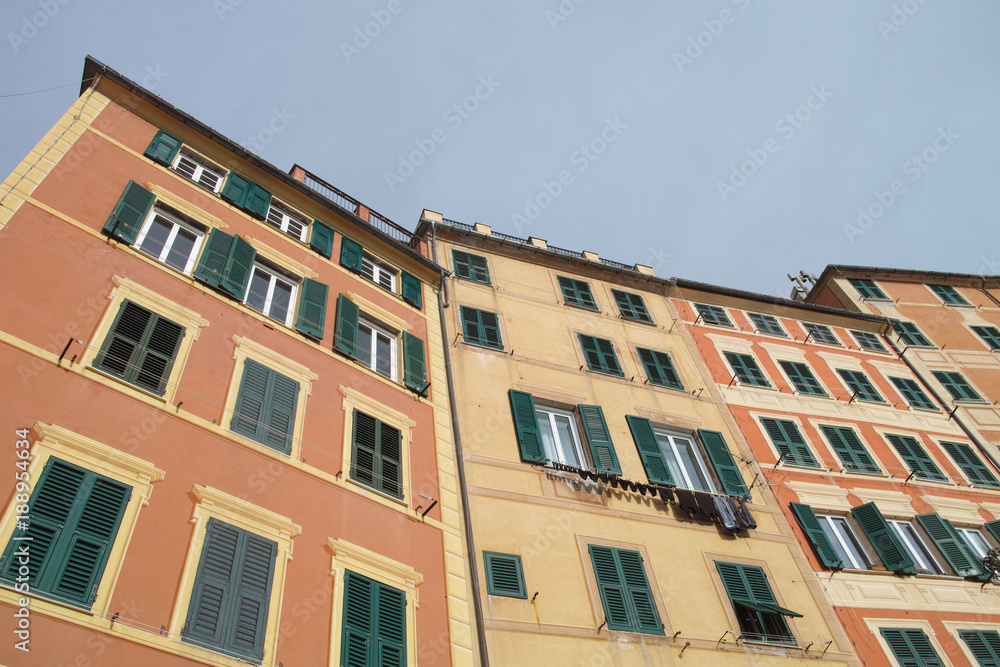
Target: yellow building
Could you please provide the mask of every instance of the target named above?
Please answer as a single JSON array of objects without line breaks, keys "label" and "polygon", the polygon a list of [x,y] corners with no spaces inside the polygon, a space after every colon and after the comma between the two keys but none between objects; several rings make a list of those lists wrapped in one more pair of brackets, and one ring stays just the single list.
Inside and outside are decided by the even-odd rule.
[{"label": "yellow building", "polygon": [[432,259],[452,272],[443,287],[441,311],[464,469],[460,479],[467,498],[469,538],[482,665],[766,665],[819,659],[828,664],[858,664],[852,648],[791,531],[696,348],[665,293],[672,284],[641,265],[629,266],[550,246],[540,239],[520,239],[493,232],[488,226],[456,223],[425,209],[416,234],[430,245]]}]

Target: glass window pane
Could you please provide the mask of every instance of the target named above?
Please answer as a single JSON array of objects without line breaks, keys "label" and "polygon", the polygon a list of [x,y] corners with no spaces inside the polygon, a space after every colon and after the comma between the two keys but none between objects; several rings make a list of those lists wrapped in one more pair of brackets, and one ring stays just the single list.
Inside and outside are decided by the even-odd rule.
[{"label": "glass window pane", "polygon": [[555,415],[555,419],[557,438],[557,446],[559,450],[561,461],[567,464],[580,467],[580,462],[575,445],[575,440],[573,430],[568,416],[564,415]]},{"label": "glass window pane", "polygon": [[197,237],[195,234],[184,228],[179,228],[168,255],[165,260],[168,265],[182,271],[185,270]]},{"label": "glass window pane", "polygon": [[850,563],[853,568],[860,569],[867,569],[868,565],[868,560],[862,551],[847,523],[846,519],[842,517],[830,517],[830,524],[838,539],[830,540],[835,542],[834,547],[846,563]]},{"label": "glass window pane", "polygon": [[392,371],[393,366],[392,359],[392,341],[386,336],[382,334],[376,334],[376,369],[379,373],[391,378],[393,376]]},{"label": "glass window pane", "polygon": [[536,414],[540,431],[544,453],[546,458],[550,460],[558,460],[556,449],[554,436],[551,425],[549,413],[540,410],[536,410]]},{"label": "glass window pane", "polygon": [[150,224],[145,237],[140,245],[140,249],[144,252],[158,259],[159,259],[167,240],[173,225],[157,215]]},{"label": "glass window pane", "polygon": [[356,342],[356,347],[358,358],[370,368],[374,368],[372,357],[372,332],[371,328],[363,323],[359,323]]},{"label": "glass window pane", "polygon": [[276,279],[273,291],[269,315],[283,322],[287,322],[288,315],[291,299],[292,289],[290,285]]},{"label": "glass window pane", "polygon": [[929,553],[924,548],[915,530],[909,523],[901,522],[889,522],[900,538],[908,552],[915,562],[918,568],[927,570],[934,573],[940,573]]},{"label": "glass window pane", "polygon": [[673,438],[676,447],[679,460],[687,472],[687,476],[690,483],[690,488],[703,491],[711,491],[709,485],[700,465],[692,442],[682,438]]},{"label": "glass window pane", "polygon": [[979,558],[985,557],[990,547],[981,534],[977,530],[971,529],[959,529],[959,533],[975,555]]},{"label": "glass window pane", "polygon": [[246,299],[246,303],[258,311],[263,312],[266,301],[271,276],[259,268],[255,267]]}]

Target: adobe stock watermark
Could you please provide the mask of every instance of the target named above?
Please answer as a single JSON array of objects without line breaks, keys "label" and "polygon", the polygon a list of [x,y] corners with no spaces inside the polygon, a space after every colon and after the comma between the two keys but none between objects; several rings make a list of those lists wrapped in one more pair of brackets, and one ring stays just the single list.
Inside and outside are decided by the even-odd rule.
[{"label": "adobe stock watermark", "polygon": [[[672,56],[679,73],[683,73],[686,66],[693,65],[696,60],[702,56],[706,49],[710,48],[724,32],[727,26],[736,22],[738,15],[732,9],[723,9],[716,18],[701,22],[705,29],[692,36],[688,36],[686,47],[682,51],[675,51]],[[732,0],[733,4],[736,4],[741,12],[746,10],[751,5],[751,0]]]},{"label": "adobe stock watermark", "polygon": [[577,8],[586,2],[586,0],[561,0],[557,6],[555,11],[550,9],[545,12],[545,16],[552,30],[555,31],[561,23],[565,22],[576,12]]},{"label": "adobe stock watermark", "polygon": [[14,53],[18,54],[21,47],[25,45],[32,39],[39,34],[60,11],[62,7],[68,4],[72,0],[38,0],[36,4],[40,10],[28,15],[22,16],[18,32],[8,32],[8,39]]},{"label": "adobe stock watermark", "polygon": [[352,58],[359,55],[377,38],[381,35],[383,30],[389,26],[395,17],[401,13],[405,7],[400,0],[389,0],[383,9],[371,11],[372,20],[368,21],[361,26],[356,26],[350,43],[341,40],[339,47],[347,63],[350,63]]},{"label": "adobe stock watermark", "polygon": [[225,21],[225,14],[235,11],[235,8],[242,4],[243,0],[213,0],[212,6],[215,11],[220,22]]},{"label": "adobe stock watermark", "polygon": [[[873,192],[874,199],[868,204],[857,209],[858,217],[855,223],[844,223],[843,228],[848,240],[851,244],[873,226],[874,222],[883,216],[908,189],[902,179],[894,179],[885,190],[877,190]],[[908,176],[911,183],[917,181],[937,162],[941,155],[949,150],[960,136],[954,133],[950,126],[945,129],[937,127],[937,135],[928,147],[919,153],[913,155],[900,166],[903,175]]]},{"label": "adobe stock watermark", "polygon": [[[448,130],[437,126],[427,137],[414,140],[415,149],[404,156],[399,154],[397,168],[393,171],[384,171],[384,177],[390,192],[394,192],[397,186],[403,183],[436,152],[437,148],[448,139]],[[442,119],[448,126],[451,132],[457,131],[480,107],[481,103],[489,99],[502,84],[494,79],[493,75],[478,77],[478,84],[472,94],[466,97],[460,102],[454,104],[443,112]]]},{"label": "adobe stock watermark", "polygon": [[[749,179],[758,172],[781,147],[781,140],[769,136],[759,148],[750,148],[745,151],[749,158],[740,163],[731,165],[730,175],[727,181],[718,180],[716,186],[722,201],[726,202],[730,196],[746,185]],[[782,140],[786,142],[792,138],[834,94],[826,89],[825,84],[810,87],[810,93],[802,105],[778,118],[774,125],[775,131],[779,133]]]},{"label": "adobe stock watermark", "polygon": [[667,265],[667,261],[673,256],[665,250],[662,244],[657,247],[651,245],[647,247],[648,255],[644,264],[652,269],[654,273],[663,268]]},{"label": "adobe stock watermark", "polygon": [[259,154],[268,145],[274,141],[275,137],[287,128],[291,120],[295,120],[296,116],[288,111],[286,106],[279,109],[275,107],[272,110],[272,115],[268,122],[257,133],[250,136],[240,144],[243,148]]},{"label": "adobe stock watermark", "polygon": [[888,41],[891,35],[907,23],[911,17],[917,13],[928,0],[905,0],[898,4],[893,4],[891,13],[888,20],[881,19],[877,22],[877,26],[883,37],[883,41]]},{"label": "adobe stock watermark", "polygon": [[[523,213],[515,212],[511,214],[511,220],[519,235],[524,227],[530,225],[564,193],[566,188],[575,182],[574,172],[569,169],[563,169],[557,173],[552,181],[541,180],[541,189],[532,197],[526,197]],[[576,167],[576,174],[583,174],[595,160],[607,150],[610,145],[617,141],[628,126],[620,121],[617,115],[614,119],[606,118],[604,126],[600,132],[588,142],[579,146],[568,158],[571,165]]]}]

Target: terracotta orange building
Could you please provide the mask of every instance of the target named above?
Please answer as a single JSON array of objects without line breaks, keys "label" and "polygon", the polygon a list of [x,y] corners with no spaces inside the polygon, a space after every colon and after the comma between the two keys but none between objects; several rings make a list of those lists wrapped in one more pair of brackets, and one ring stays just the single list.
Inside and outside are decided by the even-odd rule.
[{"label": "terracotta orange building", "polygon": [[436,287],[442,272],[410,233],[299,167],[285,174],[94,59],[86,60],[80,97],[0,188],[0,269],[8,296],[0,306],[0,372],[6,380],[0,420],[4,425],[0,576],[0,664],[62,665],[472,665],[473,652],[447,383],[441,353]]}]

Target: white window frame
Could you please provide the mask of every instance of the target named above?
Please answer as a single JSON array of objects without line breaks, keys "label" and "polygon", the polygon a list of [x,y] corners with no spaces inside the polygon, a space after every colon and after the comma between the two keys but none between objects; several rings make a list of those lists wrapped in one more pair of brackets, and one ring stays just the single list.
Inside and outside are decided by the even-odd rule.
[{"label": "white window frame", "polygon": [[654,432],[659,446],[665,457],[672,457],[676,465],[677,470],[681,473],[682,479],[675,479],[677,486],[683,488],[693,490],[699,490],[691,480],[691,473],[683,464],[678,452],[676,440],[684,440],[689,444],[696,463],[707,484],[709,492],[717,492],[715,483],[707,467],[699,445],[693,437],[685,434],[669,431],[664,429],[654,428]]},{"label": "white window frame", "polygon": [[[589,464],[585,454],[577,423],[576,414],[572,411],[536,404],[535,408],[537,420],[547,419],[556,451],[549,451],[542,438],[542,442],[545,456],[549,461],[564,463],[570,466],[572,462],[562,452],[571,447],[577,458],[578,465],[583,468],[588,467]],[[573,442],[563,444],[558,436],[559,431],[556,427],[556,420],[558,416],[565,417],[568,421]]]},{"label": "white window frame", "polygon": [[[946,572],[937,561],[933,554],[917,531],[916,527],[910,522],[905,520],[889,519],[888,522],[895,535],[901,542],[918,569],[928,570],[933,574],[940,575]],[[929,558],[930,563],[925,562],[924,554]],[[907,534],[903,527],[907,527],[911,534]]]},{"label": "white window frame", "polygon": [[[960,527],[955,528],[965,543],[978,558],[983,558],[991,547],[989,543],[980,531],[974,528]],[[981,544],[976,544],[970,535],[975,535],[975,537]]]},{"label": "white window frame", "polygon": [[[184,267],[180,269],[185,275],[190,275],[197,260],[205,235],[205,231],[185,221],[178,216],[170,213],[160,207],[155,206],[145,221],[141,230],[134,244],[135,248],[147,255],[165,264],[180,229],[184,229],[196,236],[196,238]],[[141,247],[156,218],[161,218],[172,225],[163,249],[158,257],[145,251]]]},{"label": "white window frame", "polygon": [[[247,289],[242,302],[266,316],[290,326],[296,310],[298,286],[299,281],[278,271],[271,267],[258,261],[254,263],[247,285]],[[273,316],[270,312],[272,305],[275,286],[278,281],[287,284],[291,291],[289,299],[288,313],[283,321]],[[254,278],[259,270],[269,276],[267,292],[264,296],[265,301],[263,308],[259,310],[249,303],[250,291],[253,285]]]},{"label": "white window frame", "polygon": [[[866,570],[874,563],[851,526],[846,516],[839,515],[817,514],[817,518],[827,538],[840,544],[843,553],[849,560],[851,569]],[[851,548],[861,556],[862,563],[855,562],[852,554]]]},{"label": "white window frame", "polygon": [[[174,171],[197,184],[215,193],[220,191],[225,180],[226,171],[212,163],[203,157],[183,147],[182,147],[171,166]],[[182,159],[186,159],[195,165],[192,175],[189,176],[178,169]],[[209,187],[201,182],[201,178],[206,172],[217,177],[217,181],[213,187]]]},{"label": "white window frame", "polygon": [[[363,252],[361,272],[364,277],[379,286],[395,294],[397,273],[395,269],[367,254]],[[383,283],[383,276],[388,280]]]},{"label": "white window frame", "polygon": [[[266,222],[287,235],[301,242],[305,242],[309,223],[305,220],[301,218],[299,214],[286,205],[272,198],[266,217]],[[300,227],[299,233],[294,233],[291,230],[292,223]],[[278,220],[272,220],[272,211],[274,216]]]},{"label": "white window frame", "polygon": [[[371,329],[371,348],[365,351],[366,357],[361,361],[365,366],[391,380],[396,381],[398,373],[397,368],[397,342],[398,338],[396,334],[362,315],[359,319],[359,332],[362,327]],[[389,358],[390,375],[386,376],[378,370],[377,357],[378,339],[380,335],[389,341],[390,359]],[[357,352],[361,352],[360,347]]]}]

